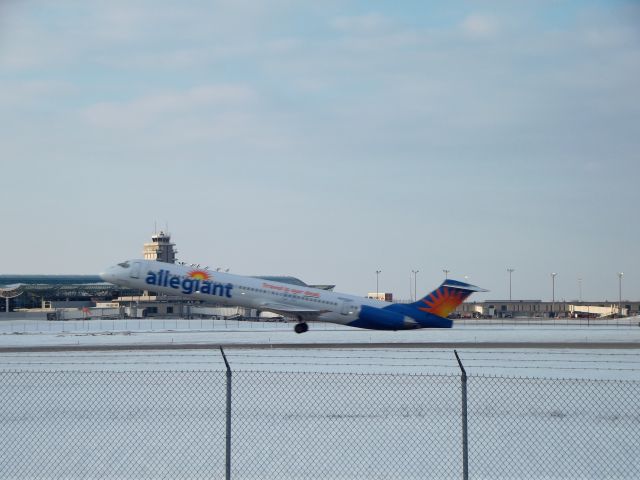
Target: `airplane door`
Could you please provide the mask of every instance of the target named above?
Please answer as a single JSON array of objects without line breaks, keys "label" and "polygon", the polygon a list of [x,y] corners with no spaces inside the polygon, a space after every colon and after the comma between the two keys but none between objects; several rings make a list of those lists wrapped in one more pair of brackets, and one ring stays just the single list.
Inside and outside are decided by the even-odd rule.
[{"label": "airplane door", "polygon": [[343,301],[341,306],[340,313],[343,315],[348,315],[353,313],[353,305],[351,301]]},{"label": "airplane door", "polygon": [[130,277],[133,278],[138,279],[140,275],[141,263],[142,262],[133,262],[130,272]]}]

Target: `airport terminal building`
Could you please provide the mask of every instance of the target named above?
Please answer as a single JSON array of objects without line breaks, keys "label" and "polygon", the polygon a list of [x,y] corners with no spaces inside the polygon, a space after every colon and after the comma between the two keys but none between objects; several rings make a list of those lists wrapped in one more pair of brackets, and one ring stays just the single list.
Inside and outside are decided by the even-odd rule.
[{"label": "airport terminal building", "polygon": [[559,301],[551,302],[539,300],[486,300],[482,302],[472,302],[464,303],[457,308],[455,316],[459,318],[516,318],[520,317],[531,318],[550,318],[554,317],[589,318],[614,317],[638,315],[640,311],[640,301],[633,301],[623,300],[621,304],[617,301],[586,302],[582,301]]}]

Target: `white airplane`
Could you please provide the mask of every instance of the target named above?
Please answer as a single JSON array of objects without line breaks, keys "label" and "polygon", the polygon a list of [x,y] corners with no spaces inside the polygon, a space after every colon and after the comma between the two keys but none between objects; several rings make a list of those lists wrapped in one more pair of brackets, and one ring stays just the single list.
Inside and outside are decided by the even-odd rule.
[{"label": "white airplane", "polygon": [[257,278],[175,264],[136,259],[125,261],[109,268],[99,276],[106,281],[117,285],[146,290],[224,305],[245,307],[296,318],[298,322],[294,329],[297,334],[308,331],[308,321],[322,321],[362,328],[380,330],[399,330],[425,328],[450,328],[453,322],[446,317],[472,293],[488,291],[456,280],[447,279],[435,290],[418,301],[408,304],[393,303],[351,295]]}]

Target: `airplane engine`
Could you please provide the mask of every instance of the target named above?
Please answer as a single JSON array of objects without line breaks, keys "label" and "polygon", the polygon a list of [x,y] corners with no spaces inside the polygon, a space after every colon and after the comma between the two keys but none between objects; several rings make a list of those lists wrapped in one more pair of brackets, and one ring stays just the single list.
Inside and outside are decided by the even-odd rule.
[{"label": "airplane engine", "polygon": [[375,308],[367,306],[362,306],[357,320],[349,325],[361,328],[387,330],[398,330],[409,329],[418,327],[417,322],[412,318],[399,313],[393,312],[383,309]]}]

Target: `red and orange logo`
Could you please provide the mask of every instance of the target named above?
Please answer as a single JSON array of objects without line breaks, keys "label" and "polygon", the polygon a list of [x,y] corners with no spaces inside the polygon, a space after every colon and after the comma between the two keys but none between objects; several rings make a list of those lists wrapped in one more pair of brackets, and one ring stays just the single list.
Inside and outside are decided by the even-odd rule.
[{"label": "red and orange logo", "polygon": [[442,317],[446,317],[454,311],[458,305],[460,305],[469,294],[458,290],[450,289],[446,287],[441,287],[430,294],[421,301],[427,306],[423,307],[417,307],[422,311],[434,314]]},{"label": "red and orange logo", "polygon": [[191,278],[197,280],[210,280],[211,278],[210,274],[207,271],[203,270],[190,270],[187,275]]}]

